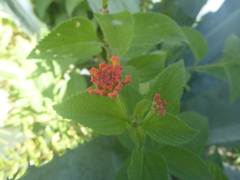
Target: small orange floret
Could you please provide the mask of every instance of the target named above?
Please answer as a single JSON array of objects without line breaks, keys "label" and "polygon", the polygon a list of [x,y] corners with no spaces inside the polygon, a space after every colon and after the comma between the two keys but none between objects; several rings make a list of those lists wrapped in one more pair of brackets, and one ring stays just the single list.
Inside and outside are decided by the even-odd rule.
[{"label": "small orange floret", "polygon": [[92,87],[88,87],[90,88],[87,88],[87,91],[91,94],[97,95],[95,94],[97,94],[96,91],[93,90]]},{"label": "small orange floret", "polygon": [[96,74],[99,70],[93,67],[92,67],[90,71],[89,69],[90,74],[95,75],[96,75]]},{"label": "small orange floret", "polygon": [[115,88],[115,90],[119,91],[123,90],[122,89],[123,84],[119,83]]},{"label": "small orange floret", "polygon": [[113,64],[114,68],[118,63],[119,57],[113,56],[112,56],[110,60]]},{"label": "small orange floret", "polygon": [[116,98],[118,94],[118,93],[115,89],[113,92],[108,94],[109,97],[113,99],[117,99]]},{"label": "small orange floret", "polygon": [[100,64],[99,63],[99,68],[103,70],[107,68],[107,64],[105,62]]},{"label": "small orange floret", "polygon": [[129,83],[130,81],[131,83],[131,75],[127,75],[125,76],[126,80],[121,84],[125,85]]},{"label": "small orange floret", "polygon": [[97,94],[101,95],[102,96],[107,96],[107,92],[104,90],[99,90],[101,89],[97,90]]}]

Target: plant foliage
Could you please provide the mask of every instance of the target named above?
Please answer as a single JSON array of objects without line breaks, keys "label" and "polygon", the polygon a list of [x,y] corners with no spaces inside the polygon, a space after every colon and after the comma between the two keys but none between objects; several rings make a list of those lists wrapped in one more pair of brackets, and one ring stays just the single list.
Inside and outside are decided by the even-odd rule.
[{"label": "plant foliage", "polygon": [[[7,54],[0,59],[0,74],[4,82],[10,83],[12,95],[15,101],[15,108],[11,111],[9,119],[4,122],[6,126],[20,126],[23,132],[30,132],[30,138],[22,143],[16,144],[16,151],[8,148],[6,157],[0,159],[7,168],[1,168],[6,171],[15,165],[9,159],[13,158],[17,159],[16,171],[7,175],[12,178],[21,180],[44,179],[82,179],[87,180],[93,179],[138,180],[161,179],[165,180],[179,178],[186,180],[198,180],[227,179],[222,169],[212,162],[206,161],[200,156],[204,151],[208,138],[208,119],[195,112],[180,112],[182,94],[185,93],[184,88],[189,89],[187,84],[191,77],[191,71],[202,71],[225,80],[229,82],[232,102],[240,96],[240,66],[239,62],[240,46],[240,39],[234,35],[230,36],[225,45],[223,59],[209,65],[196,66],[206,55],[208,50],[206,41],[202,35],[195,30],[187,26],[181,27],[171,18],[161,13],[145,12],[148,6],[148,1],[143,1],[143,7],[139,6],[139,0],[129,1],[103,0],[102,3],[90,0],[65,1],[42,1],[34,0],[36,15],[50,27],[51,31],[34,46],[29,39],[24,41],[19,45],[12,43],[15,47],[21,48],[27,43],[28,49],[22,58],[8,59]],[[195,60],[194,66],[186,68],[180,56],[181,50],[191,50]],[[8,34],[6,26],[5,36],[1,36],[1,52],[5,52],[13,34]],[[91,142],[82,143],[90,138],[94,138]],[[34,166],[30,166],[26,169],[27,161]],[[51,14],[55,8],[56,17]],[[53,153],[61,155],[52,157]],[[26,163],[20,169],[21,163]],[[111,137],[100,136],[106,135]]]}]

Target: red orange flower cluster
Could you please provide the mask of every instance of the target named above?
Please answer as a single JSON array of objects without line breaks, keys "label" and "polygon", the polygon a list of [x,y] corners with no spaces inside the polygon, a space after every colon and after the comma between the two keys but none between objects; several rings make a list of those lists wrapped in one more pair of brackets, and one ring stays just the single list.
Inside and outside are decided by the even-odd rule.
[{"label": "red orange flower cluster", "polygon": [[162,108],[167,105],[167,102],[165,100],[163,101],[160,100],[161,95],[160,94],[156,94],[154,97],[152,106],[153,110],[157,113],[156,114],[163,116],[166,111],[166,110]]},{"label": "red orange flower cluster", "polygon": [[123,67],[118,64],[119,57],[112,56],[110,60],[113,64],[114,65],[108,65],[105,63],[103,63],[99,65],[99,69],[94,68],[94,67],[89,71],[91,74],[91,82],[96,86],[97,90],[93,90],[91,86],[86,90],[91,94],[104,96],[108,96],[114,100],[117,96],[119,91],[121,91],[123,86],[131,82],[131,75],[126,75],[126,80],[122,82],[121,83],[122,73],[122,69]]}]

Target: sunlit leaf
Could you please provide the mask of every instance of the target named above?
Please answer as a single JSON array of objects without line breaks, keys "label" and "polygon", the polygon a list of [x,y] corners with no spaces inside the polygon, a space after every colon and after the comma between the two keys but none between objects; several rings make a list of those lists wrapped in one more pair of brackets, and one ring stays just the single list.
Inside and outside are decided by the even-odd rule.
[{"label": "sunlit leaf", "polygon": [[109,97],[105,97],[98,95],[92,95],[87,92],[84,92],[71,96],[63,101],[62,103],[53,106],[54,110],[60,115],[65,118],[71,119],[83,125],[93,129],[102,134],[107,135],[114,135],[122,133],[126,127],[126,120],[123,112],[119,108],[116,99],[110,99]]},{"label": "sunlit leaf", "polygon": [[66,93],[66,97],[67,97],[74,94],[78,93],[85,90],[87,88],[87,84],[85,78],[83,76],[76,72],[71,72],[70,74],[70,78],[72,78],[68,81],[67,86]]},{"label": "sunlit leaf", "polygon": [[158,52],[153,54],[149,54],[134,58],[128,61],[125,65],[130,65],[136,68],[140,82],[143,82],[148,81],[152,79],[158,75],[165,67],[165,64],[166,52],[160,51]]},{"label": "sunlit leaf", "polygon": [[121,90],[120,94],[124,102],[130,116],[132,115],[135,107],[138,102],[142,99],[142,95],[135,89],[131,87],[129,83],[128,85],[124,86],[122,92]]},{"label": "sunlit leaf", "polygon": [[187,42],[187,40],[184,35],[180,28],[173,20],[166,16],[161,14],[148,12],[146,13],[138,13],[134,14],[134,18],[135,22],[134,27],[134,33],[132,41],[132,44],[129,50],[125,56],[128,57],[136,57],[143,54],[153,47],[155,45],[161,42],[176,43],[183,42]]},{"label": "sunlit leaf", "polygon": [[96,34],[95,29],[91,21],[87,19],[83,18],[74,18],[70,20],[62,23],[58,26],[48,35],[43,39],[37,45],[28,56],[29,59],[36,59],[59,60],[68,60],[81,59],[88,58],[101,52],[101,48],[100,43]]},{"label": "sunlit leaf", "polygon": [[116,14],[104,14],[106,15],[95,14],[95,17],[98,22],[99,23],[105,37],[105,38],[109,45],[112,51],[112,54],[119,57],[122,57],[126,52],[130,46],[131,39],[132,39],[134,24],[134,19],[130,12],[126,10]]},{"label": "sunlit leaf", "polygon": [[14,62],[9,60],[0,60],[0,75],[5,78],[10,79],[18,77],[24,77],[24,73],[17,63]]},{"label": "sunlit leaf", "polygon": [[138,114],[139,116],[143,116],[148,110],[149,112],[152,104],[152,101],[148,99],[144,99],[139,102],[137,104],[134,110],[134,114]]}]

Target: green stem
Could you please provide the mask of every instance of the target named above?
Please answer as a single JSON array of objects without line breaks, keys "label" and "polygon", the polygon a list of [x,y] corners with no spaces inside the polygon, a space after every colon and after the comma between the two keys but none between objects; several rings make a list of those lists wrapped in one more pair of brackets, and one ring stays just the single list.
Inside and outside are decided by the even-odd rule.
[{"label": "green stem", "polygon": [[199,66],[186,67],[185,69],[187,70],[200,71],[200,70],[212,67],[223,67],[223,64],[217,63],[219,64],[210,64]]},{"label": "green stem", "polygon": [[102,14],[108,14],[109,13],[108,10],[108,1],[110,0],[102,0],[102,7],[101,11],[102,9]]},{"label": "green stem", "polygon": [[112,53],[111,52],[110,48],[107,42],[106,43],[105,39],[102,47],[105,49],[107,56],[108,62],[110,58]]},{"label": "green stem", "polygon": [[99,64],[105,62],[101,54],[97,54],[99,55],[96,55],[96,57],[98,60],[98,62]]},{"label": "green stem", "polygon": [[151,116],[155,114],[151,109],[146,116],[142,121],[142,123],[146,122]]},{"label": "green stem", "polygon": [[116,99],[117,104],[120,109],[124,115],[124,116],[126,119],[127,120],[128,120],[127,115],[127,111],[125,106],[120,98],[119,94]]},{"label": "green stem", "polygon": [[199,71],[203,69],[214,67],[223,67],[227,64],[239,64],[235,62],[237,61],[231,61],[229,62],[221,62],[212,64],[208,64],[200,66],[196,66],[188,67],[184,68],[187,70]]}]

